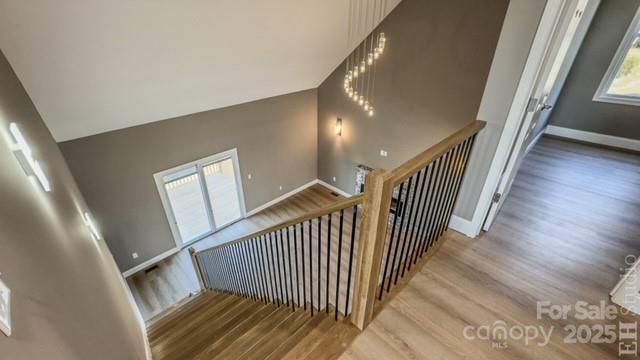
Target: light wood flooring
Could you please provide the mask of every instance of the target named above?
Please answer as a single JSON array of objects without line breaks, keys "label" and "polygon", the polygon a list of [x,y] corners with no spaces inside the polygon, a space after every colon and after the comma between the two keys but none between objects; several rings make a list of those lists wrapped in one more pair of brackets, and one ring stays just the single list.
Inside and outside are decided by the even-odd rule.
[{"label": "light wood flooring", "polygon": [[[570,312],[567,320],[536,319],[536,301],[549,301],[553,304],[574,304],[580,300],[593,304],[603,301],[609,303],[609,292],[617,282],[626,255],[640,255],[640,156],[543,137],[527,156],[504,205],[491,230],[474,240],[449,231],[446,241],[435,255],[381,311],[370,326],[357,337],[341,358],[348,359],[618,359],[618,342],[611,344],[565,344],[566,325],[618,324],[617,320],[576,320]],[[523,325],[554,327],[549,345],[542,346],[532,343],[525,345],[524,340],[507,339],[506,344],[496,340],[468,340],[462,335],[466,326],[494,325],[496,321],[504,321],[506,326]],[[637,317],[628,317],[624,321],[636,321]]]},{"label": "light wood flooring", "polygon": [[[177,254],[160,262],[154,267],[130,276],[127,281],[144,319],[148,321],[167,312],[188,300],[191,295],[197,293],[200,289],[188,250],[184,249]],[[267,227],[330,204],[342,198],[321,185],[315,185],[291,197],[250,217],[233,224],[225,228],[209,237],[198,242],[192,246],[199,250],[203,249],[236,239]]]},{"label": "light wood flooring", "polygon": [[352,339],[359,331],[349,323],[344,321],[335,321],[332,314],[317,313],[312,317],[308,311],[298,310],[294,312],[289,308],[267,304],[236,296],[212,292],[206,292],[189,303],[158,321],[149,328],[149,338],[154,360],[219,359],[273,359],[334,359],[342,353],[348,344],[347,339]]}]

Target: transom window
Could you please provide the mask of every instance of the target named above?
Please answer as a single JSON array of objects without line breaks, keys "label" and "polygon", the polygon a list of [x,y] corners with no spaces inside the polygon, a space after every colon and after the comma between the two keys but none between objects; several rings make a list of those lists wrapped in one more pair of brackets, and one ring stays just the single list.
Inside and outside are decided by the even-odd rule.
[{"label": "transom window", "polygon": [[240,180],[236,148],[228,151],[157,173],[154,177],[176,243],[180,248],[209,235],[218,230],[244,217],[245,212],[242,186]]},{"label": "transom window", "polygon": [[640,105],[640,9],[632,22],[613,59],[594,97],[595,101],[634,105]]}]

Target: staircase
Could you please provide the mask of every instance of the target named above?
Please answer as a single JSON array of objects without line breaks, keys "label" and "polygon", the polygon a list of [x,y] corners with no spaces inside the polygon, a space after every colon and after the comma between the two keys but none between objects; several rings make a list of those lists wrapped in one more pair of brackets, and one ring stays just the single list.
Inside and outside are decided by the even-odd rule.
[{"label": "staircase", "polygon": [[202,288],[208,290],[149,329],[154,359],[333,359],[338,357],[353,338],[368,325],[382,308],[439,248],[450,221],[477,133],[485,126],[485,122],[475,121],[391,171],[375,169],[367,177],[364,193],[227,243],[197,252],[192,248],[190,252]]},{"label": "staircase", "polygon": [[321,313],[310,316],[310,311],[299,310],[294,312],[289,308],[258,302],[239,296],[214,292],[205,292],[175,312],[152,325],[148,330],[154,360],[211,359],[336,359],[350,342],[360,331],[348,321],[335,321],[333,314]]}]

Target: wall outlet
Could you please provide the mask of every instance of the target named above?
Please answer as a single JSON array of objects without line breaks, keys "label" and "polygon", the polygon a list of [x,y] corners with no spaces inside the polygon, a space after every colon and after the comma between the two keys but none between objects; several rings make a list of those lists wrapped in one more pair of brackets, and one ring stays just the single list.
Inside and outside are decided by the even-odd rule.
[{"label": "wall outlet", "polygon": [[385,157],[389,156],[388,155],[387,151],[382,149],[380,151],[380,156]]},{"label": "wall outlet", "polygon": [[332,178],[333,183],[334,182],[338,181],[337,180],[335,176]]},{"label": "wall outlet", "polygon": [[0,332],[2,332],[7,336],[11,336],[11,323],[10,300],[10,290],[0,279]]},{"label": "wall outlet", "polygon": [[281,192],[283,189],[283,188],[280,184],[279,189]]},{"label": "wall outlet", "polygon": [[251,180],[252,178],[252,174],[248,174],[247,176],[248,180]]},{"label": "wall outlet", "polygon": [[133,252],[132,255],[132,257],[133,259],[137,259],[139,256],[137,252]]}]

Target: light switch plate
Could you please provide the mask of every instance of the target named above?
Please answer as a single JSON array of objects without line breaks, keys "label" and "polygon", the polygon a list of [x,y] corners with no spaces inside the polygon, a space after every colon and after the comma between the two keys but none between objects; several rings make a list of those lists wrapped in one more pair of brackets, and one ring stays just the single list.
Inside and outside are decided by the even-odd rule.
[{"label": "light switch plate", "polygon": [[11,325],[10,302],[10,289],[6,286],[2,280],[0,280],[0,331],[4,333],[7,337],[11,335]]}]

